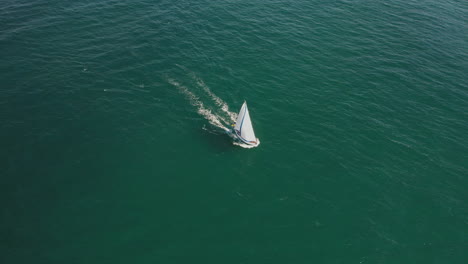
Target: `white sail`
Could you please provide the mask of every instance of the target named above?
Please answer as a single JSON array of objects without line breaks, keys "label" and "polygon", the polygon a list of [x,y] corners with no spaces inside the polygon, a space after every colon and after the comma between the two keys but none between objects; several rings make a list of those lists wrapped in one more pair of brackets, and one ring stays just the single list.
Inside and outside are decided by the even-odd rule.
[{"label": "white sail", "polygon": [[246,102],[244,102],[239,113],[234,129],[239,137],[244,140],[252,143],[257,142],[257,139],[254,132],[251,121],[249,113]]}]

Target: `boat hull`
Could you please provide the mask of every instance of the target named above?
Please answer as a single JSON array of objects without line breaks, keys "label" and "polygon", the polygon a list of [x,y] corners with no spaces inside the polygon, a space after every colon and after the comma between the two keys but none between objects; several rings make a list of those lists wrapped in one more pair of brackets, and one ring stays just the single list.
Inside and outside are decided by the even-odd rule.
[{"label": "boat hull", "polygon": [[257,146],[259,145],[259,141],[257,138],[256,141],[249,141],[245,139],[240,136],[240,132],[238,130],[234,129],[233,128],[233,133],[239,141],[250,146]]}]

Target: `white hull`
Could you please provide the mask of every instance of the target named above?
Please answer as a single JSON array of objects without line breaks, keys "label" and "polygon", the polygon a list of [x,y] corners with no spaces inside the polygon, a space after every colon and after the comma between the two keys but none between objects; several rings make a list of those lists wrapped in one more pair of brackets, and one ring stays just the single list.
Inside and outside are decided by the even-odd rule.
[{"label": "white hull", "polygon": [[242,143],[248,145],[252,147],[255,147],[259,145],[260,143],[259,139],[258,138],[254,141],[249,141],[243,138],[239,135],[239,131],[233,129],[233,133],[238,140]]}]

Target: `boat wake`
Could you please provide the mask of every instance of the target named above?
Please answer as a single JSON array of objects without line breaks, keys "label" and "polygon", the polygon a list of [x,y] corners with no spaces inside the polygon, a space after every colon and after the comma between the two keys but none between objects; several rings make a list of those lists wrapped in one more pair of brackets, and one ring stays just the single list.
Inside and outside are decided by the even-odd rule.
[{"label": "boat wake", "polygon": [[[172,78],[166,78],[167,82],[177,88],[177,90],[185,96],[191,104],[197,109],[197,113],[209,122],[213,126],[222,130],[233,139],[233,144],[245,148],[252,148],[256,146],[248,145],[238,141],[230,128],[232,124],[236,122],[237,114],[229,110],[228,104],[210,90],[203,80],[187,69],[184,66],[176,65],[188,72],[192,80],[195,81],[196,87],[200,88],[214,103],[217,107],[208,107],[209,104],[202,101],[202,96],[199,96],[194,93],[194,89],[190,90],[189,86],[181,84],[181,82]],[[209,131],[204,125],[203,129]]]},{"label": "boat wake", "polygon": [[197,85],[199,85],[215,102],[220,108],[221,106],[221,110],[229,116],[231,122],[235,123],[237,118],[237,114],[229,111],[229,108],[226,102],[225,102],[211,91],[207,85],[199,78],[195,75],[193,73],[193,78],[197,81]]},{"label": "boat wake", "polygon": [[193,93],[185,86],[173,79],[168,79],[167,81],[174,86],[182,93],[184,94],[186,98],[191,102],[189,103],[197,108],[197,113],[199,114],[214,126],[224,130],[224,131],[229,132],[229,130],[222,122],[223,119],[217,115],[211,112],[211,110],[207,109],[201,101],[200,98]]}]

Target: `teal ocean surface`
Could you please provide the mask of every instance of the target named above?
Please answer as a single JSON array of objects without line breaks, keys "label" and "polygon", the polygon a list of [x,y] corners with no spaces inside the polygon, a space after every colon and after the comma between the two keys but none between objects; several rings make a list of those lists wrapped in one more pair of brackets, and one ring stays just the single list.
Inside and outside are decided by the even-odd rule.
[{"label": "teal ocean surface", "polygon": [[[371,1],[358,0],[192,1],[145,0],[49,1],[5,0],[0,3],[0,204],[0,263],[113,263],[269,263],[399,263],[468,264],[468,1],[407,0]],[[225,130],[230,128],[244,100],[248,103],[259,147],[247,149],[237,145]]]}]

